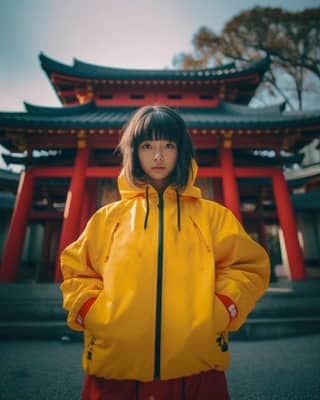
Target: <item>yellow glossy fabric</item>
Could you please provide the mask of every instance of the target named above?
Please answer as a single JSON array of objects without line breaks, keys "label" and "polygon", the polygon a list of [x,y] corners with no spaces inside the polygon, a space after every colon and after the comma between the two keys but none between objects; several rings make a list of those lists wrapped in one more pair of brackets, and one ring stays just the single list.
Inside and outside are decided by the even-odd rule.
[{"label": "yellow glossy fabric", "polygon": [[[169,186],[164,193],[164,215],[163,268],[161,293],[160,366],[160,379],[168,379],[194,374],[211,369],[224,370],[229,366],[229,356],[227,331],[238,329],[268,286],[269,278],[269,262],[265,250],[248,236],[230,211],[216,203],[202,199],[200,190],[192,185],[194,179],[190,179],[189,185],[180,196],[181,230],[178,229],[178,214],[176,190]],[[130,187],[120,175],[119,186],[122,198],[119,202],[110,204],[97,211],[78,240],[64,250],[61,260],[64,281],[61,286],[64,298],[64,306],[68,311],[68,325],[75,330],[82,330],[75,320],[79,310],[88,298],[98,297],[85,318],[83,365],[86,373],[110,379],[131,379],[143,381],[154,380],[155,355],[157,284],[159,229],[158,193],[149,186],[149,212],[146,229],[144,225],[147,211],[146,188],[136,189]],[[238,308],[238,317],[230,323],[228,313],[214,292],[222,293],[232,298]],[[193,162],[193,169],[196,174],[196,166]]]}]

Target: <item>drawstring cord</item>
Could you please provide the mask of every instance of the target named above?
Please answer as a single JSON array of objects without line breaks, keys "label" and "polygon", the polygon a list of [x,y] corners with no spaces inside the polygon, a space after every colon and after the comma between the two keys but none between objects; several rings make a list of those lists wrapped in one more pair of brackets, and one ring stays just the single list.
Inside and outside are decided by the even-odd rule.
[{"label": "drawstring cord", "polygon": [[144,230],[148,229],[147,228],[148,219],[149,215],[149,188],[147,185],[146,190],[146,211],[144,223]]},{"label": "drawstring cord", "polygon": [[[176,193],[177,211],[177,226],[180,233],[181,230],[181,214],[180,195],[178,189],[176,189]],[[146,189],[146,210],[144,222],[144,230],[148,229],[147,228],[150,207],[149,202],[149,186],[147,186]]]}]

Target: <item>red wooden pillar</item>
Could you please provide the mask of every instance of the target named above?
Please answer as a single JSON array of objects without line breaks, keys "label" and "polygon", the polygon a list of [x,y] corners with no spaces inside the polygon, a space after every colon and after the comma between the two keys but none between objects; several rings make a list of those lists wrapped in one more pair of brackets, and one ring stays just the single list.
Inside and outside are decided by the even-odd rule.
[{"label": "red wooden pillar", "polygon": [[16,279],[18,269],[22,254],[26,230],[32,201],[34,181],[33,173],[31,169],[28,169],[21,174],[15,205],[3,253],[2,264],[0,271],[0,281],[7,282],[14,282]]},{"label": "red wooden pillar", "polygon": [[242,221],[239,198],[238,188],[236,178],[236,174],[234,165],[232,152],[231,148],[220,148],[220,155],[222,175],[224,205],[231,210],[241,223]]},{"label": "red wooden pillar", "polygon": [[79,233],[83,198],[85,190],[86,170],[88,163],[89,153],[89,149],[87,147],[78,149],[73,171],[71,182],[67,197],[62,228],[58,254],[56,264],[55,281],[60,283],[62,279],[62,275],[60,267],[60,257],[61,251],[78,237]]},{"label": "red wooden pillar", "polygon": [[273,175],[273,190],[280,224],[283,232],[288,258],[292,280],[302,280],[306,278],[306,273],[302,251],[298,240],[297,229],[290,197],[287,185],[284,177],[282,171],[279,171]]}]

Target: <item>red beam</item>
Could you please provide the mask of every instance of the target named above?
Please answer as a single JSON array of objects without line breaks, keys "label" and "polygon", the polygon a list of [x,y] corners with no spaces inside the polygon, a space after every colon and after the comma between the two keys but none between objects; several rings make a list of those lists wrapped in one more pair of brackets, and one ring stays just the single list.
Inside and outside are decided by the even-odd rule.
[{"label": "red beam", "polygon": [[198,170],[198,176],[201,177],[209,178],[214,177],[221,177],[222,175],[222,171],[220,167],[199,167]]},{"label": "red beam", "polygon": [[73,171],[73,167],[37,167],[33,169],[33,173],[34,177],[68,177],[72,176]]},{"label": "red beam", "polygon": [[113,167],[88,167],[86,170],[86,177],[89,178],[116,178],[118,177],[121,170],[121,167],[117,166]]},{"label": "red beam", "polygon": [[274,167],[237,167],[238,168],[235,168],[237,177],[272,177],[276,174],[278,173],[279,169],[278,169]]}]

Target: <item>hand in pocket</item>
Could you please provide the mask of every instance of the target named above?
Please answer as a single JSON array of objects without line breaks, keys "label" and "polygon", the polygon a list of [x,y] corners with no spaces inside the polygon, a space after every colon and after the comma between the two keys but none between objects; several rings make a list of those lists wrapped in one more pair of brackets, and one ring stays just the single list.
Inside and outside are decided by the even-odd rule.
[{"label": "hand in pocket", "polygon": [[106,328],[109,322],[110,317],[108,303],[105,292],[106,291],[102,290],[90,308],[84,319],[84,328],[89,331],[94,335],[98,337],[103,337]]},{"label": "hand in pocket", "polygon": [[220,333],[226,331],[229,325],[230,321],[230,317],[228,312],[225,306],[221,300],[215,294],[214,301],[215,301],[214,308],[215,332]]}]

